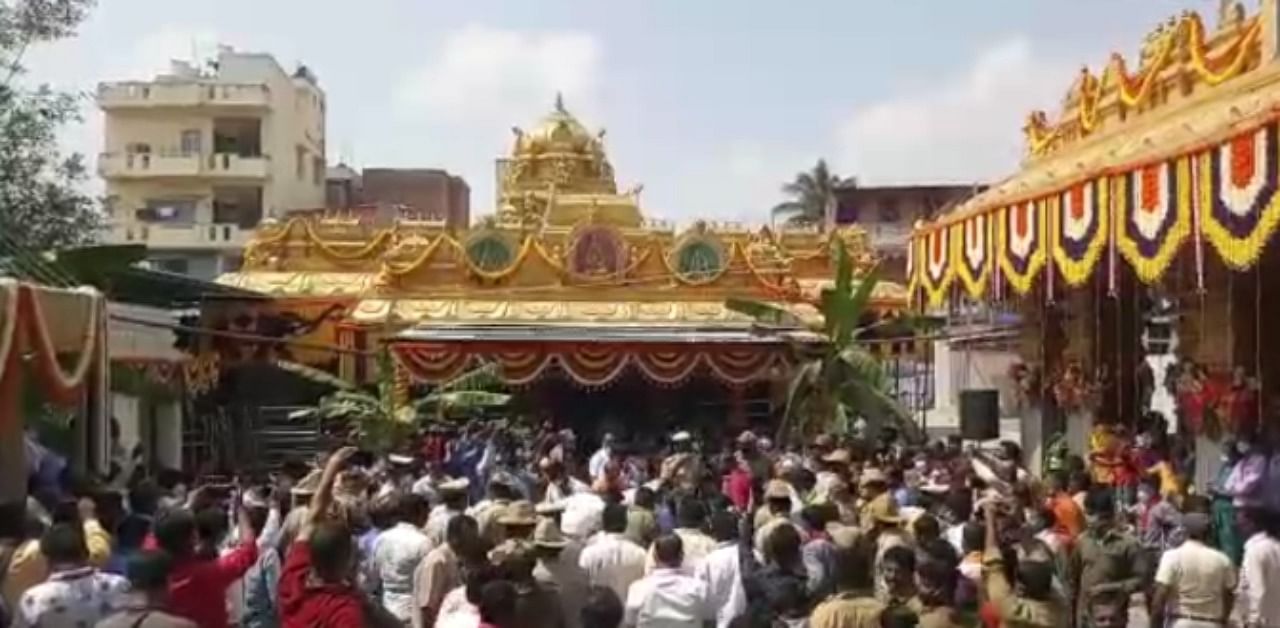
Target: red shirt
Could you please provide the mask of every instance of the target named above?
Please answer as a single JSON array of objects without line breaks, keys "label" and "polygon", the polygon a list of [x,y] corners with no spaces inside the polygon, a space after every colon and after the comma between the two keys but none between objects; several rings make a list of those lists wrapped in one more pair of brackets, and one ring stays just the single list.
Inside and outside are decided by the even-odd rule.
[{"label": "red shirt", "polygon": [[258,547],[255,539],[250,538],[228,554],[216,559],[188,559],[178,562],[172,567],[168,580],[169,610],[196,623],[202,628],[228,628],[229,622],[226,599],[228,587],[240,579],[256,563],[258,556]]},{"label": "red shirt", "polygon": [[322,627],[345,628],[359,628],[365,625],[360,597],[348,586],[309,583],[312,562],[308,542],[296,541],[289,549],[278,587],[278,597],[282,628],[315,628]]},{"label": "red shirt", "polygon": [[752,494],[752,478],[749,472],[741,468],[735,468],[724,478],[722,490],[739,511],[746,512],[750,505]]}]

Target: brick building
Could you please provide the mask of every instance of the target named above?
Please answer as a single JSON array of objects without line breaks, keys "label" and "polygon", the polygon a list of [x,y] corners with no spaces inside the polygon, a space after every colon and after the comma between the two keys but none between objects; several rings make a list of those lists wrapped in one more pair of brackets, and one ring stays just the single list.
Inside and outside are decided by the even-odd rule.
[{"label": "brick building", "polygon": [[465,228],[470,224],[470,188],[462,178],[439,169],[366,168],[360,173],[342,163],[329,169],[326,184],[326,204],[329,209],[347,209],[359,206],[373,206],[398,209],[397,214],[421,215],[445,220],[448,227]]}]

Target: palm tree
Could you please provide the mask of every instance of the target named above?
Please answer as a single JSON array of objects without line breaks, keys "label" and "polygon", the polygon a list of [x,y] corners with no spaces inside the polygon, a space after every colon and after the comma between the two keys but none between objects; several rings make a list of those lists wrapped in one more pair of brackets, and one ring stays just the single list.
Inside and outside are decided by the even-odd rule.
[{"label": "palm tree", "polygon": [[812,170],[798,173],[792,181],[783,185],[782,190],[791,199],[775,206],[772,210],[773,219],[784,218],[787,225],[798,226],[823,226],[836,205],[836,190],[843,182],[840,177],[831,173],[824,159],[819,159]]},{"label": "palm tree", "polygon": [[[822,326],[811,329],[824,337],[824,342],[815,349],[812,343],[797,343],[793,348],[801,361],[791,377],[784,416],[779,431],[779,439],[788,434],[810,434],[827,431],[848,432],[856,416],[861,416],[874,426],[891,424],[909,441],[920,442],[924,437],[909,411],[888,392],[888,379],[879,361],[859,340],[870,327],[862,324],[871,296],[878,282],[878,268],[856,282],[853,277],[853,264],[842,243],[833,244],[837,264],[834,286],[823,291],[818,307],[823,317]],[[805,326],[793,313],[780,305],[747,299],[729,298],[725,304],[728,309],[750,316],[761,323],[792,329]]]}]

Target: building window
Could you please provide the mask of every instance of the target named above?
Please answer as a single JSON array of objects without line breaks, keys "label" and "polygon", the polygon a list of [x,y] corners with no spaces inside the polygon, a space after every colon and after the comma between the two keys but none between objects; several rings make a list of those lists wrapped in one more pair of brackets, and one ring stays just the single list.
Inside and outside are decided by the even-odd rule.
[{"label": "building window", "polygon": [[316,157],[313,161],[313,184],[319,186],[324,184],[325,165],[325,161],[323,157]]},{"label": "building window", "polygon": [[151,147],[149,143],[134,142],[126,144],[126,154],[137,154],[139,155],[151,153]]},{"label": "building window", "polygon": [[194,155],[198,155],[202,153],[202,134],[200,130],[196,129],[188,129],[181,132],[180,141],[180,148],[181,154],[185,156]]},{"label": "building window", "polygon": [[146,207],[137,211],[136,218],[143,222],[167,224],[193,224],[196,220],[196,214],[197,204],[195,200],[189,199],[151,199],[146,202]]},{"label": "building window", "polygon": [[301,181],[305,180],[306,172],[306,151],[304,147],[298,146],[296,149],[296,175],[298,180]]}]

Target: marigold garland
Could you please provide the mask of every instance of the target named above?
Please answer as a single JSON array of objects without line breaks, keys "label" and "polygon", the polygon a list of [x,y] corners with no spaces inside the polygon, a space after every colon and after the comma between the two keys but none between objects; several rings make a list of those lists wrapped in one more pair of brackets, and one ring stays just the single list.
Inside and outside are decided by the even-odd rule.
[{"label": "marigold garland", "polygon": [[[1258,208],[1257,223],[1247,236],[1237,237],[1216,215],[1215,207],[1219,200],[1214,194],[1215,186],[1211,164],[1215,157],[1213,149],[1200,154],[1199,183],[1201,214],[1200,226],[1205,237],[1212,245],[1226,265],[1237,271],[1249,269],[1257,263],[1280,223],[1280,193],[1272,186],[1270,199],[1255,199],[1255,203],[1262,203]],[[1270,144],[1265,148],[1268,159],[1280,161],[1280,142],[1273,122],[1267,129],[1266,137],[1260,140]],[[1228,183],[1220,172],[1217,185],[1220,190]],[[1236,164],[1231,165],[1231,184],[1236,182]],[[1253,163],[1253,168],[1280,166]],[[1252,164],[1255,160],[1252,150],[1248,158]],[[1233,163],[1237,158],[1233,145],[1232,156]],[[1226,164],[1219,164],[1219,171]],[[1257,134],[1256,129],[1249,134]]]},{"label": "marigold garland", "polygon": [[1189,32],[1188,47],[1190,51],[1191,65],[1200,79],[1210,86],[1216,86],[1240,74],[1246,64],[1252,48],[1259,38],[1262,28],[1262,21],[1256,18],[1252,19],[1241,35],[1230,47],[1230,51],[1224,54],[1223,58],[1231,58],[1222,71],[1216,72],[1209,67],[1220,64],[1221,59],[1209,60],[1205,42],[1205,29],[1202,21],[1197,14],[1190,14],[1184,20]]},{"label": "marigold garland", "polygon": [[[930,239],[926,239],[924,246],[926,250],[922,280],[930,307],[940,307],[955,277],[955,270],[950,261],[955,258],[955,254],[950,227],[934,231],[929,238],[942,238],[941,241]],[[934,276],[934,269],[935,252],[938,248],[942,249],[939,254],[943,265],[940,276]]]},{"label": "marigold garland", "polygon": [[997,239],[997,258],[1004,277],[1017,294],[1027,294],[1032,288],[1036,278],[1045,265],[1047,257],[1045,247],[1046,226],[1045,221],[1045,199],[1032,202],[1030,212],[1036,221],[1035,228],[1038,233],[1038,243],[1033,250],[1029,252],[1024,272],[1016,268],[1008,250],[1010,239],[1008,224],[1009,216],[1015,205],[1008,205],[998,210]]},{"label": "marigold garland", "polygon": [[[1163,167],[1171,171],[1165,176],[1175,177],[1176,194],[1173,211],[1173,221],[1154,255],[1147,256],[1141,251],[1139,243],[1130,234],[1122,219],[1117,226],[1117,247],[1143,283],[1154,283],[1169,266],[1174,257],[1191,234],[1191,203],[1192,199],[1190,157],[1181,157],[1170,161]],[[1138,205],[1143,199],[1133,199],[1128,189],[1128,177],[1117,177],[1116,188],[1118,215],[1128,217],[1132,212],[1141,211]]]},{"label": "marigold garland", "polygon": [[[104,301],[97,292],[78,292],[90,300],[83,345],[76,349],[77,361],[68,374],[58,362],[59,351],[49,333],[46,319],[35,288],[9,279],[0,279],[0,291],[4,296],[4,310],[0,324],[0,389],[7,391],[16,390],[22,374],[20,354],[17,350],[21,336],[26,339],[33,357],[34,374],[41,386],[41,391],[50,401],[66,405],[77,402],[94,364],[101,364],[100,358],[104,349]],[[15,395],[0,396],[0,420],[12,420],[16,414],[8,405],[16,399]]]},{"label": "marigold garland", "polygon": [[1255,16],[1247,21],[1236,40],[1224,47],[1226,51],[1217,59],[1209,58],[1204,23],[1197,13],[1189,13],[1181,18],[1173,29],[1166,33],[1157,53],[1136,78],[1129,74],[1123,57],[1114,52],[1100,80],[1084,67],[1078,84],[1079,100],[1074,119],[1064,119],[1055,124],[1048,124],[1040,114],[1033,114],[1027,124],[1028,147],[1032,155],[1045,155],[1070,123],[1076,123],[1086,135],[1097,128],[1098,113],[1107,85],[1112,82],[1116,83],[1118,100],[1127,107],[1139,107],[1150,99],[1162,71],[1179,59],[1173,53],[1179,42],[1184,41],[1189,52],[1189,67],[1195,77],[1210,87],[1219,85],[1243,72],[1260,38],[1263,22]]},{"label": "marigold garland", "polygon": [[[956,273],[969,296],[974,299],[980,299],[985,293],[990,280],[992,247],[991,242],[991,225],[988,215],[979,215],[957,223],[951,227],[959,232],[952,235],[954,256],[952,263],[956,268]],[[975,237],[982,237],[983,260],[980,271],[975,274],[969,266],[969,250],[970,226],[977,223],[982,223],[973,230],[980,233]]]},{"label": "marigold garland", "polygon": [[[1083,190],[1086,185],[1092,188],[1093,208],[1086,208],[1093,213],[1092,219],[1097,225],[1091,239],[1083,243],[1086,249],[1080,259],[1074,259],[1064,246],[1064,235],[1063,224],[1068,214],[1075,212],[1071,206],[1063,206],[1060,196],[1055,196],[1053,200],[1051,231],[1051,241],[1053,259],[1068,286],[1078,286],[1084,284],[1092,274],[1102,256],[1109,238],[1109,228],[1111,220],[1110,203],[1110,177],[1103,177],[1097,180],[1085,182],[1069,188],[1065,194],[1074,196],[1078,190]],[[1079,198],[1080,203],[1087,203],[1089,198]],[[1075,201],[1069,198],[1069,202]]]}]

